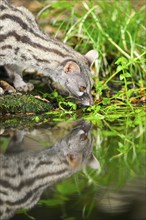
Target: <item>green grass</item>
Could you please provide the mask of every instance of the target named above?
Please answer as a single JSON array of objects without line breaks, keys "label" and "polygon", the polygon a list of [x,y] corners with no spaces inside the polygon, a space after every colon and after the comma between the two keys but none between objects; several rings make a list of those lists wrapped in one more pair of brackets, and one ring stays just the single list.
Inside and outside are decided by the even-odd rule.
[{"label": "green grass", "polygon": [[100,98],[102,104],[106,105],[104,97],[112,99],[123,99],[129,106],[131,102],[131,96],[139,100],[146,95],[145,91],[146,83],[144,79],[146,79],[145,64],[146,45],[144,19],[145,21],[145,5],[138,9],[135,9],[131,1],[127,0],[122,1],[93,1],[95,0],[79,1],[75,0],[73,1],[58,1],[49,5],[43,8],[38,15],[38,19],[40,23],[45,19],[46,24],[56,28],[55,36],[58,37],[61,35],[61,40],[70,45],[83,54],[89,50],[94,48],[98,51],[99,55],[98,59],[96,60],[94,69],[95,73],[93,77],[95,82],[93,90],[95,101],[98,104]]}]

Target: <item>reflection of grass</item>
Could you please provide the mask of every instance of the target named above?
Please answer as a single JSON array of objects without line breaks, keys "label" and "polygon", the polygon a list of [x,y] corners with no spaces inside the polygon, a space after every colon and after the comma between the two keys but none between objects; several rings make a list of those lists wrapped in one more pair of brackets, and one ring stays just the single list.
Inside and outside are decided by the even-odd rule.
[{"label": "reflection of grass", "polygon": [[143,112],[139,113],[139,115],[136,114],[132,116],[127,115],[123,118],[117,120],[111,121],[104,119],[102,123],[98,121],[93,123],[99,128],[94,130],[93,134],[95,139],[95,148],[94,152],[96,156],[99,160],[101,164],[102,169],[101,170],[101,175],[94,175],[92,171],[91,174],[87,173],[86,174],[90,182],[96,185],[98,183],[107,185],[113,183],[117,186],[123,184],[132,178],[134,178],[137,176],[145,176],[145,165],[146,151],[145,147],[146,139],[146,119]]}]

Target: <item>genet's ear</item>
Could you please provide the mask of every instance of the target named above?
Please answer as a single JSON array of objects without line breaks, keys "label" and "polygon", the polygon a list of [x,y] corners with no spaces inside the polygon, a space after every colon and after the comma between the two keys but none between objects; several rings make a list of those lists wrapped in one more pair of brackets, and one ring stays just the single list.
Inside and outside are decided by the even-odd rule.
[{"label": "genet's ear", "polygon": [[100,171],[101,167],[99,162],[96,157],[92,154],[89,160],[89,165],[90,167],[99,171]]},{"label": "genet's ear", "polygon": [[79,67],[77,63],[76,65],[76,63],[72,61],[69,61],[65,64],[64,68],[64,72],[67,73],[71,73],[75,72],[76,73],[80,73],[80,67]]},{"label": "genet's ear", "polygon": [[76,168],[81,164],[82,160],[82,155],[80,154],[67,154],[66,157],[67,162],[69,163],[70,167],[75,168]]},{"label": "genet's ear", "polygon": [[89,51],[84,55],[87,59],[89,62],[91,66],[92,64],[95,60],[96,59],[98,58],[98,52],[95,50],[91,50]]}]

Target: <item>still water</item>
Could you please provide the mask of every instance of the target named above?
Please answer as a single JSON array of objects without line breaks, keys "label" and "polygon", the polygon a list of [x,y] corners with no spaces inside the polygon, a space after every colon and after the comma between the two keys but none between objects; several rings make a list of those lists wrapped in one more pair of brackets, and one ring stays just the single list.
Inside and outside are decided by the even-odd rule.
[{"label": "still water", "polygon": [[10,219],[13,220],[26,220],[30,219],[43,220],[57,220],[61,219],[68,220],[79,220],[83,219],[92,220],[146,220],[146,205],[145,156],[145,148],[146,138],[145,131],[142,125],[138,124],[133,126],[128,126],[121,122],[117,121],[111,124],[100,121],[94,124],[85,120],[78,121],[49,123],[44,126],[39,126],[36,128],[26,129],[1,129],[0,142],[0,220]]}]

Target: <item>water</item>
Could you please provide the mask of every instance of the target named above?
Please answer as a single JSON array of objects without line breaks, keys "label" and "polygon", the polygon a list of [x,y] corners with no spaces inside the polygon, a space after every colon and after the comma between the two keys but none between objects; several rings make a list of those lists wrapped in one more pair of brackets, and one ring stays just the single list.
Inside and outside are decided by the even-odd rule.
[{"label": "water", "polygon": [[[145,164],[146,160],[145,155],[145,142],[146,137],[143,123],[133,122],[134,123],[120,120],[109,122],[100,120],[94,124],[84,121],[79,122],[75,121],[70,122],[48,123],[44,126],[39,126],[36,128],[14,129],[1,129],[0,144],[0,149],[2,154],[7,155],[32,154],[32,152],[40,152],[47,148],[50,149],[54,146],[56,142],[67,140],[68,147],[73,143],[72,152],[76,154],[80,149],[82,156],[85,155],[84,163],[80,163],[76,172],[69,177],[48,186],[43,192],[39,201],[29,210],[22,208],[16,212],[14,216],[9,219],[16,220],[40,219],[43,220],[57,220],[61,219],[70,220],[79,220],[83,219],[92,220],[146,220],[146,193]],[[77,145],[77,132],[81,136]],[[82,146],[84,140],[86,144]],[[89,141],[86,141],[88,137]]]}]

